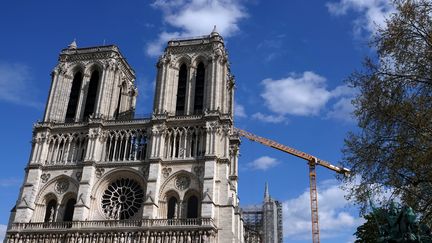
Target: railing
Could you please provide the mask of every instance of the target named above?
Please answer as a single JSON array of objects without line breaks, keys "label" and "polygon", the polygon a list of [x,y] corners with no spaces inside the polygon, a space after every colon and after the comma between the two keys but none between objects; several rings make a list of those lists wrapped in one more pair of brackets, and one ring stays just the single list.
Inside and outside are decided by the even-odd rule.
[{"label": "railing", "polygon": [[[74,127],[78,128],[86,126],[92,123],[101,123],[105,125],[121,125],[125,123],[147,123],[151,120],[152,114],[134,114],[133,116],[130,114],[126,115],[125,113],[122,118],[112,118],[114,117],[104,119],[96,118],[90,121],[88,119],[84,121],[76,121],[68,120],[64,122],[58,122],[54,121],[48,122],[37,122],[35,125],[36,128],[46,127],[55,128],[69,128]],[[132,116],[126,119],[125,116]]]},{"label": "railing", "polygon": [[198,127],[171,127],[167,129],[167,133],[165,135],[165,149],[163,157],[166,159],[174,160],[177,159],[187,159],[201,157],[205,154],[205,147],[206,133],[205,128],[197,126]]},{"label": "railing", "polygon": [[135,113],[135,109],[132,109],[130,110],[118,113],[116,117],[116,119],[121,120],[130,120],[134,118]]},{"label": "railing", "polygon": [[106,139],[102,153],[101,160],[104,161],[135,161],[144,160],[146,156],[148,137],[144,129],[126,130],[119,130],[111,129],[106,131]]},{"label": "railing", "polygon": [[68,229],[73,228],[77,229],[100,228],[127,228],[146,227],[144,228],[153,227],[200,227],[211,227],[215,228],[215,226],[212,218],[198,218],[194,219],[153,219],[131,220],[123,220],[117,221],[113,220],[95,221],[83,221],[61,222],[19,223],[13,223],[10,229],[11,231],[32,230],[45,230]]},{"label": "railing", "polygon": [[190,40],[196,40],[201,39],[208,38],[211,36],[209,35],[200,35],[202,36],[186,37],[180,37],[171,39],[169,42],[183,41]]},{"label": "railing", "polygon": [[135,113],[133,117],[133,119],[138,120],[147,119],[151,119],[152,115],[152,113]]},{"label": "railing", "polygon": [[61,164],[65,165],[70,164],[77,164],[83,161],[86,152],[88,141],[88,137],[87,132],[83,132],[79,133],[71,133],[55,134],[50,136],[48,140],[48,152],[45,161],[45,165],[56,165]]},{"label": "railing", "polygon": [[114,45],[102,45],[104,46],[88,47],[86,48],[70,49],[67,48],[62,50],[61,54],[70,54],[68,55],[75,54],[80,54],[96,52],[105,51],[114,51],[118,52],[118,48]]},{"label": "railing", "polygon": [[184,115],[170,116],[166,119],[169,121],[174,120],[195,120],[200,119],[204,116],[201,114],[196,114],[192,115]]},{"label": "railing", "polygon": [[[126,162],[141,161],[146,159],[146,155],[147,143],[150,135],[146,134],[147,128],[144,121],[138,124],[124,124],[117,121],[113,124],[110,124],[97,130],[92,130],[88,127],[83,127],[69,128],[67,132],[63,129],[51,129],[50,133],[45,137],[46,132],[44,131],[36,135],[34,141],[38,143],[35,148],[33,159],[34,162],[43,164],[47,166],[70,165],[77,165],[88,159],[94,159],[101,162],[119,162],[128,161]],[[95,154],[95,151],[88,152],[96,143],[101,143],[102,149],[98,152],[102,154]],[[44,142],[39,138],[44,138],[46,142]]]}]

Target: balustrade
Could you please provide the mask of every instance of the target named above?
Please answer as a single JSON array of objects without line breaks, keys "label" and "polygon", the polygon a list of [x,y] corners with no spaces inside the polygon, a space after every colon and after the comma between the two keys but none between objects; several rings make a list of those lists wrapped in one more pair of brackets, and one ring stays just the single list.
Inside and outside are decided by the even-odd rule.
[{"label": "balustrade", "polygon": [[186,226],[184,227],[193,226],[205,226],[214,227],[213,219],[209,218],[185,218],[183,219],[153,219],[131,220],[114,220],[92,221],[83,221],[61,222],[43,222],[21,223],[13,223],[10,230],[12,231],[31,230],[61,229],[74,228],[78,229],[95,228],[114,228],[112,227],[121,228],[148,227],[157,226],[163,227],[166,226],[167,228],[175,226]]},{"label": "balustrade", "polygon": [[165,137],[165,149],[164,158],[169,159],[184,159],[200,157],[204,156],[205,152],[205,144],[206,132],[204,128],[196,127],[180,127],[176,128],[168,128]]},{"label": "balustrade", "polygon": [[140,129],[135,130],[117,130],[107,131],[106,138],[102,155],[102,161],[133,161],[144,160],[146,157],[147,144],[148,140],[147,136],[144,130]]},{"label": "balustrade", "polygon": [[88,137],[86,133],[69,133],[65,134],[54,134],[49,137],[48,142],[48,151],[46,159],[46,165],[67,164],[76,164],[83,161],[84,159],[88,141]]},{"label": "balustrade", "polygon": [[[102,139],[95,140],[96,143],[102,143],[100,153],[102,153],[99,160],[102,162],[131,161],[140,161],[146,159],[146,154],[148,138],[144,129],[107,129],[99,132],[98,136]],[[84,161],[87,151],[89,140],[88,131],[83,132],[67,133],[54,133],[49,136],[46,143],[47,151],[41,159],[45,165],[74,165]]]},{"label": "balustrade", "polygon": [[217,230],[214,228],[210,228],[206,229],[183,229],[179,230],[167,229],[158,229],[150,231],[146,230],[133,230],[110,232],[103,231],[79,232],[70,231],[66,234],[64,231],[38,232],[8,233],[5,238],[5,243],[11,243],[24,242],[29,243],[52,242],[168,242],[173,243],[196,242],[208,243],[212,242],[216,242]]},{"label": "balustrade", "polygon": [[[55,130],[49,136],[47,142],[47,149],[40,161],[44,161],[46,165],[73,165],[78,164],[86,159],[87,147],[94,149],[96,146],[88,144],[100,143],[96,151],[89,151],[96,160],[100,162],[132,162],[144,160],[148,158],[147,149],[150,139],[146,128],[132,128],[123,124],[118,124],[119,126],[115,128],[103,128],[97,132],[98,139],[94,140],[90,140],[88,130],[76,132],[64,133],[56,133]],[[180,159],[191,159],[205,156],[206,130],[204,127],[170,127],[165,131],[164,136],[165,145],[162,158],[171,160]],[[99,152],[99,156],[94,154]]]}]

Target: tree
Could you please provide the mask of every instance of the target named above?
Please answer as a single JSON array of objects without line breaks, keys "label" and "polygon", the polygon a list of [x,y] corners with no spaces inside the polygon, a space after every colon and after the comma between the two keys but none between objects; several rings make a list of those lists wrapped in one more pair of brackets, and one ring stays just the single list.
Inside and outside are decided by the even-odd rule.
[{"label": "tree", "polygon": [[348,80],[349,84],[359,92],[353,103],[360,130],[349,134],[345,140],[343,165],[352,169],[352,177],[342,179],[350,189],[348,198],[359,204],[362,212],[366,212],[369,195],[381,195],[385,189],[391,192],[392,197],[399,197],[404,204],[419,212],[421,221],[430,225],[432,221],[432,2],[428,0],[398,0],[393,3],[396,10],[386,21],[386,26],[379,29],[372,41],[372,45],[377,51],[377,56],[365,59],[363,70],[353,73]]}]

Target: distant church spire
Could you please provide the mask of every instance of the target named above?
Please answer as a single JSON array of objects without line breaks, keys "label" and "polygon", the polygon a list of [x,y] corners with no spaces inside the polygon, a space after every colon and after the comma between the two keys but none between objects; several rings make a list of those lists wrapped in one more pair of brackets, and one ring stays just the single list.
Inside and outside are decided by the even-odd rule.
[{"label": "distant church spire", "polygon": [[264,198],[266,199],[270,197],[269,195],[268,184],[266,181],[265,185]]}]

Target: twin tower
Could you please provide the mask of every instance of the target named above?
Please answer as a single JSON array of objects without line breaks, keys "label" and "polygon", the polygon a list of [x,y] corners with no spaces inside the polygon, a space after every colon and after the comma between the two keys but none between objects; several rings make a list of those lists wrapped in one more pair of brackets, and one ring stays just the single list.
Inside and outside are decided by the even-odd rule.
[{"label": "twin tower", "polygon": [[59,62],[52,74],[52,82],[43,121],[36,124],[33,131],[32,151],[19,197],[11,215],[5,242],[75,242],[85,243],[108,242],[172,243],[205,242],[244,242],[243,223],[239,214],[237,157],[240,139],[232,134],[233,122],[233,111],[234,79],[231,75],[223,38],[214,30],[210,35],[204,37],[169,41],[165,51],[157,63],[157,79],[152,117],[139,119],[134,117],[137,93],[134,72],[116,46],[102,46],[87,48],[78,48],[75,42],[60,52]]}]

